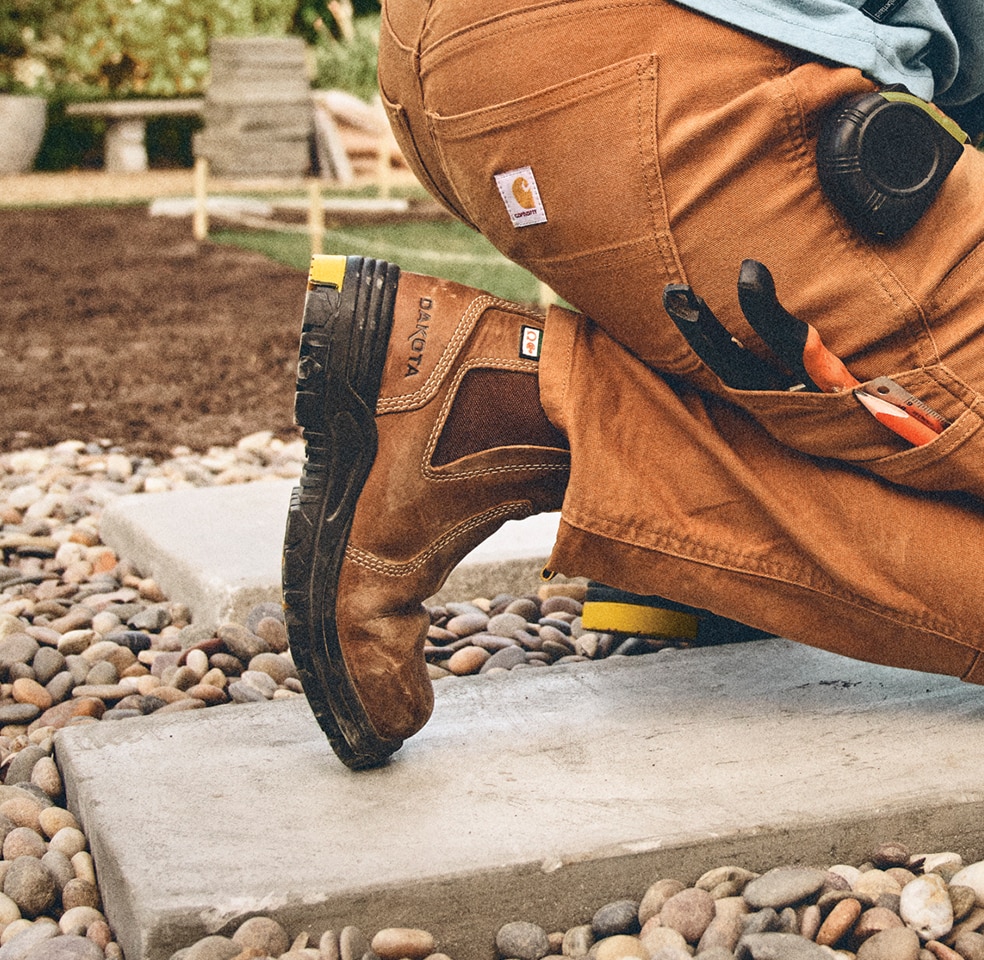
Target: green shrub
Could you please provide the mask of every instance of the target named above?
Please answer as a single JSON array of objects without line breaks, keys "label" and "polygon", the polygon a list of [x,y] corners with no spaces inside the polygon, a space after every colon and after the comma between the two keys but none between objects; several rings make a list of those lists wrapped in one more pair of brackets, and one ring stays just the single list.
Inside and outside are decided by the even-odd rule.
[{"label": "green shrub", "polygon": [[32,92],[46,95],[58,84],[64,45],[62,31],[70,18],[71,0],[0,0],[0,92]]},{"label": "green shrub", "polygon": [[343,89],[368,101],[377,94],[377,75],[378,43],[380,19],[379,15],[367,15],[354,19],[352,37],[344,40],[322,30],[315,48],[316,58],[315,87],[322,89]]},{"label": "green shrub", "polygon": [[66,65],[72,79],[114,95],[139,94],[162,96],[202,92],[209,72],[208,44],[211,37],[286,33],[290,27],[298,0],[111,0],[81,0],[74,7],[71,27],[66,38]]}]

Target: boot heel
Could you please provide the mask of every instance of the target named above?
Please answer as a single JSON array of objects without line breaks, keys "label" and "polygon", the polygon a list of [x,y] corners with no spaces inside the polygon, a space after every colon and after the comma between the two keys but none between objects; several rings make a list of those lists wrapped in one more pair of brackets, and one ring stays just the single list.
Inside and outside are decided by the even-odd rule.
[{"label": "boot heel", "polygon": [[377,438],[374,413],[385,361],[400,270],[395,264],[363,257],[317,257],[312,263],[300,337],[294,421],[302,428],[307,458],[289,507],[282,564],[284,607],[290,648],[311,708],[339,758],[352,769],[378,765],[403,744],[377,736],[351,684],[338,641],[334,592],[358,498],[375,458]]}]

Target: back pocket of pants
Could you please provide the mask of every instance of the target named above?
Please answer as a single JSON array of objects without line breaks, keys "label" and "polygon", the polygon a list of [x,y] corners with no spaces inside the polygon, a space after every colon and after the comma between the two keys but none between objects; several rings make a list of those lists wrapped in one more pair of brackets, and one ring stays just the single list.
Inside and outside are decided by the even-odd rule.
[{"label": "back pocket of pants", "polygon": [[[468,218],[509,258],[525,266],[603,328],[616,329],[619,340],[665,370],[689,369],[694,362],[682,339],[664,315],[660,297],[665,283],[681,281],[682,272],[670,233],[659,166],[657,135],[658,59],[648,53],[568,80],[524,97],[453,116],[427,115],[447,178],[454,184]],[[496,176],[521,171],[538,194],[544,221],[516,227]]]}]

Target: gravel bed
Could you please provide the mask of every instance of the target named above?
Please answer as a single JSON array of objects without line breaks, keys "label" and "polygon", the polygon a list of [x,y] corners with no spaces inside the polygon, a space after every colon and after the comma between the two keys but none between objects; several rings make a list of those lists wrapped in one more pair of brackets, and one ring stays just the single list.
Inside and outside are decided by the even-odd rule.
[{"label": "gravel bed", "polygon": [[[165,597],[156,583],[100,542],[101,510],[118,495],[297,477],[302,463],[302,444],[281,442],[264,433],[202,455],[181,449],[159,464],[101,444],[76,442],[0,455],[0,854],[0,960],[118,960],[123,954],[101,910],[98,882],[85,835],[65,805],[63,786],[53,752],[53,735],[64,726],[303,695],[289,652],[279,604],[261,604],[242,622],[204,631],[192,622],[187,608]],[[696,955],[706,960],[849,957],[865,960],[984,960],[984,863],[965,864],[958,853],[911,853],[898,841],[874,849],[869,864],[808,867],[779,866],[760,877],[733,865],[713,865],[692,887],[672,878],[655,878],[639,901],[585,904],[583,922],[565,931],[546,931],[522,917],[504,926],[487,952],[518,960],[588,956],[596,960],[675,960]],[[653,652],[668,643],[584,631],[580,621],[583,587],[546,584],[524,596],[505,595],[434,606],[425,654],[433,679]],[[315,943],[301,931],[286,931],[272,919],[255,916],[228,937],[210,936],[177,952],[173,960],[240,960],[266,956],[288,960],[443,960],[439,931],[399,929],[329,931]]]}]

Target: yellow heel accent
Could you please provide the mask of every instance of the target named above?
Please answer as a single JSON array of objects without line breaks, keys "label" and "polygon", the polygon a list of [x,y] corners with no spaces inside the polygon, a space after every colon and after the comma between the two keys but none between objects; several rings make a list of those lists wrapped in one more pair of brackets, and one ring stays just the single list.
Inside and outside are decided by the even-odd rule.
[{"label": "yellow heel accent", "polygon": [[335,287],[340,290],[342,288],[346,266],[347,257],[342,255],[316,255],[312,257],[309,273],[309,282],[312,284],[327,285]]},{"label": "yellow heel accent", "polygon": [[584,629],[608,633],[623,633],[641,636],[656,636],[695,640],[698,632],[699,620],[697,616],[679,611],[625,603],[588,601],[584,605],[581,617]]}]

